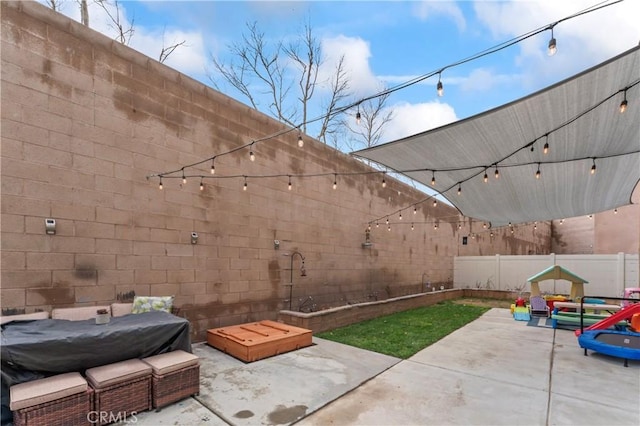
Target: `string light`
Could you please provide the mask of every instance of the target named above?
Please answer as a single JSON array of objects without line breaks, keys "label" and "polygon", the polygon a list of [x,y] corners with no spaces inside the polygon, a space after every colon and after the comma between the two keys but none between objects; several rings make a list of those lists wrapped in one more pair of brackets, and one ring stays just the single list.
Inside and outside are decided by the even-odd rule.
[{"label": "string light", "polygon": [[204,190],[204,185],[203,178],[201,178],[200,187],[199,186],[201,192],[202,191]]},{"label": "string light", "polygon": [[561,219],[559,223],[560,223],[561,226],[564,222],[564,219]]},{"label": "string light", "polygon": [[538,168],[535,174],[536,179],[540,179],[541,174],[540,169],[540,163],[538,163]]},{"label": "string light", "polygon": [[436,181],[435,178],[435,171],[432,171],[432,176],[431,185],[434,186],[435,186]]},{"label": "string light", "polygon": [[215,174],[215,167],[214,163],[215,157],[213,157],[211,161],[211,168],[210,172],[212,176],[213,175]]},{"label": "string light", "polygon": [[487,183],[488,181],[487,169],[485,167],[485,171],[483,179],[484,183]]},{"label": "string light", "polygon": [[243,191],[246,191],[248,187],[247,178],[248,177],[244,176],[244,180]]},{"label": "string light", "polygon": [[457,194],[460,195],[461,195],[461,184],[458,185]]},{"label": "string light", "polygon": [[595,156],[593,159],[593,164],[590,170],[590,174],[593,175],[597,172],[596,171]]},{"label": "string light", "polygon": [[359,125],[360,125],[361,121],[361,114],[359,110],[359,105],[358,103],[358,107],[356,115],[356,124]]},{"label": "string light", "polygon": [[389,225],[387,229],[390,233],[391,230],[391,226]]},{"label": "string light", "polygon": [[379,222],[376,222],[376,228],[379,228]]},{"label": "string light", "polygon": [[417,213],[417,206],[414,206],[413,214],[416,215]]},{"label": "string light", "polygon": [[434,224],[434,230],[437,230],[438,228],[438,224],[436,224],[438,223]]},{"label": "string light", "polygon": [[182,181],[183,185],[187,183],[187,181],[184,171],[184,167],[182,170]]},{"label": "string light", "polygon": [[496,164],[495,171],[495,178],[498,179],[499,179],[500,175],[497,165]]},{"label": "string light", "polygon": [[383,172],[382,187],[384,188],[386,187],[386,183],[385,176],[386,172]]},{"label": "string light", "polygon": [[624,93],[624,98],[619,107],[619,110],[621,114],[625,112],[627,108],[628,103],[626,97],[627,90],[625,88]]},{"label": "string light", "polygon": [[414,225],[412,222],[411,227],[412,232],[414,229]]},{"label": "string light", "polygon": [[292,189],[291,175],[289,175],[288,178],[289,178],[288,185],[288,190],[291,191]]},{"label": "string light", "polygon": [[250,161],[254,162],[255,161],[255,157],[254,153],[252,149],[253,145],[256,142],[252,142],[250,146],[250,151],[249,155]]},{"label": "string light", "polygon": [[617,208],[615,209],[614,210],[614,214],[617,214],[618,212]]},{"label": "string light", "polygon": [[386,224],[389,225],[389,220],[387,216],[386,220]]},{"label": "string light", "polygon": [[402,220],[403,219],[402,212],[400,212],[399,215],[399,220]]},{"label": "string light", "polygon": [[337,190],[337,174],[334,174],[334,180],[332,188],[335,190],[336,188]]},{"label": "string light", "polygon": [[547,154],[549,150],[548,136],[548,132],[546,135],[545,133],[545,143],[543,149],[543,154]]},{"label": "string light", "polygon": [[556,40],[554,36],[554,26],[551,26],[551,38],[548,44],[548,56],[552,56],[556,54],[557,50],[557,45]]},{"label": "string light", "polygon": [[162,176],[160,176],[159,181],[159,189],[161,190],[163,189]]},{"label": "string light", "polygon": [[433,201],[433,207],[437,207],[437,199],[434,198]]},{"label": "string light", "polygon": [[297,140],[298,147],[302,148],[304,145],[304,141],[302,136],[302,132],[300,131],[299,130],[298,137],[298,142]]},{"label": "string light", "polygon": [[439,74],[439,77],[437,85],[437,93],[439,97],[442,97],[443,95],[443,84],[441,80],[441,71]]}]

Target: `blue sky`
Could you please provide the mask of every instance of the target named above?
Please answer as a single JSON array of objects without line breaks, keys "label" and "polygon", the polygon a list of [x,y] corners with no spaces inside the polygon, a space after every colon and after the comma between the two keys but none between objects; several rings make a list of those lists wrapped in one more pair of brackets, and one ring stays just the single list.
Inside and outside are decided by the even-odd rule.
[{"label": "blue sky", "polygon": [[[435,72],[450,64],[517,36],[547,25],[600,2],[567,0],[561,1],[538,1],[269,1],[120,1],[122,19],[133,24],[135,30],[130,46],[156,59],[164,44],[186,41],[164,63],[210,86],[214,70],[210,57],[228,61],[228,45],[240,41],[247,23],[255,22],[268,37],[278,41],[298,35],[308,20],[323,47],[325,74],[342,54],[345,58],[355,100],[378,92],[382,85],[393,86],[418,76]],[[626,0],[595,12],[558,24],[553,30],[559,49],[555,56],[547,56],[546,49],[551,33],[547,31],[500,52],[443,72],[444,96],[439,98],[436,93],[437,76],[394,93],[386,105],[394,111],[394,118],[386,128],[382,142],[394,140],[477,114],[517,99],[569,77],[635,46],[640,40],[640,0]],[[90,27],[113,37],[115,33],[103,12],[90,1]],[[78,5],[74,0],[62,0],[61,12],[75,19],[79,19]],[[242,97],[218,80],[220,90],[246,103]]]}]

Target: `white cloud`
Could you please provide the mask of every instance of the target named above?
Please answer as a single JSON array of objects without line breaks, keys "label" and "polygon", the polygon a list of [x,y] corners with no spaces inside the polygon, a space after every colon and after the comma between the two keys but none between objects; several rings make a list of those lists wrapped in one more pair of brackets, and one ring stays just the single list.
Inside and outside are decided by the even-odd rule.
[{"label": "white cloud", "polygon": [[[640,1],[625,1],[557,24],[554,29],[554,36],[557,40],[558,50],[557,54],[551,58],[546,55],[546,47],[552,33],[548,30],[519,44],[520,53],[514,62],[528,74],[522,78],[526,87],[536,81],[553,79],[557,81],[604,61],[637,45],[640,38],[640,27],[637,20],[640,15]],[[519,1],[499,2],[475,1],[474,8],[480,23],[490,30],[494,37],[501,40],[523,34],[535,28],[541,28],[593,5],[592,1],[579,0],[553,1],[538,0],[523,2]]]},{"label": "white cloud", "polygon": [[[165,64],[191,76],[202,75],[205,71],[205,66],[208,60],[201,31],[184,31],[179,29],[149,28],[139,26],[134,20],[133,25],[128,18],[124,7],[117,8],[110,2],[104,2],[105,8],[101,7],[94,2],[88,1],[89,27],[115,40],[119,34],[115,21],[119,22],[125,32],[132,27],[133,31],[128,46],[158,61],[162,48],[185,40],[185,44],[179,47],[165,60]],[[63,3],[60,12],[75,20],[80,22],[80,10],[78,4],[74,3]]]},{"label": "white cloud", "polygon": [[382,142],[395,140],[416,134],[453,122],[457,120],[456,114],[454,110],[450,105],[435,101],[425,103],[411,104],[403,102],[388,107],[393,110],[393,118],[384,128],[384,134]]},{"label": "white cloud", "polygon": [[426,20],[431,17],[438,16],[443,16],[452,19],[456,25],[459,31],[464,31],[466,27],[466,22],[462,12],[454,2],[449,2],[428,0],[424,0],[416,3],[413,9],[413,14],[422,20]]},{"label": "white cloud", "polygon": [[329,81],[334,73],[339,60],[344,55],[344,65],[348,73],[348,77],[350,81],[350,91],[357,97],[363,97],[381,91],[381,83],[371,70],[369,60],[371,56],[369,43],[362,39],[357,37],[349,37],[342,35],[334,37],[326,38],[322,40],[322,49],[324,56],[324,62],[319,73],[319,81],[324,82]]},{"label": "white cloud", "polygon": [[[501,74],[490,68],[476,68],[466,77],[461,77],[454,79],[451,83],[458,84],[461,90],[467,92],[487,92],[497,88],[502,90],[520,83],[522,79],[522,76],[517,74]],[[446,80],[442,80],[446,83]]]},{"label": "white cloud", "polygon": [[163,63],[183,73],[191,76],[202,75],[205,71],[205,67],[208,59],[205,51],[202,34],[196,31],[192,32],[187,32],[173,29],[161,30],[154,30],[141,28],[136,31],[129,46],[158,61],[161,50],[177,43],[185,42],[184,44],[177,47]]}]

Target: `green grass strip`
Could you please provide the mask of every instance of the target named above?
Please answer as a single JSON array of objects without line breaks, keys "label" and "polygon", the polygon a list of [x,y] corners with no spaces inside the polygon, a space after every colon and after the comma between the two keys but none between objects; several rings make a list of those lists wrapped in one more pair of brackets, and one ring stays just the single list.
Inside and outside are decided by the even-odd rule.
[{"label": "green grass strip", "polygon": [[463,305],[447,301],[433,305],[414,309],[376,318],[318,334],[317,337],[404,359],[409,358],[414,354],[474,320],[490,309],[486,307]]}]

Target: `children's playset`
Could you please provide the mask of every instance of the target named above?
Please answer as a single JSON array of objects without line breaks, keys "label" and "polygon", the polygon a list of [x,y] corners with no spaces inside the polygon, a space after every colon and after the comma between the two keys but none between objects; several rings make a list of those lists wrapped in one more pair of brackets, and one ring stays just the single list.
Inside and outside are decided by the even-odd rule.
[{"label": "children's playset", "polygon": [[[640,288],[626,288],[622,298],[604,298],[584,297],[584,284],[589,282],[557,265],[555,265],[527,279],[531,284],[531,294],[529,301],[519,296],[511,306],[511,313],[516,321],[530,321],[532,317],[545,317],[551,320],[551,324],[554,329],[571,327],[576,328],[575,332],[580,347],[584,349],[585,357],[588,350],[624,359],[624,365],[628,367],[628,360],[640,360]],[[548,279],[563,279],[571,282],[571,291],[569,296],[561,295],[544,295],[540,293],[539,282]]]}]

